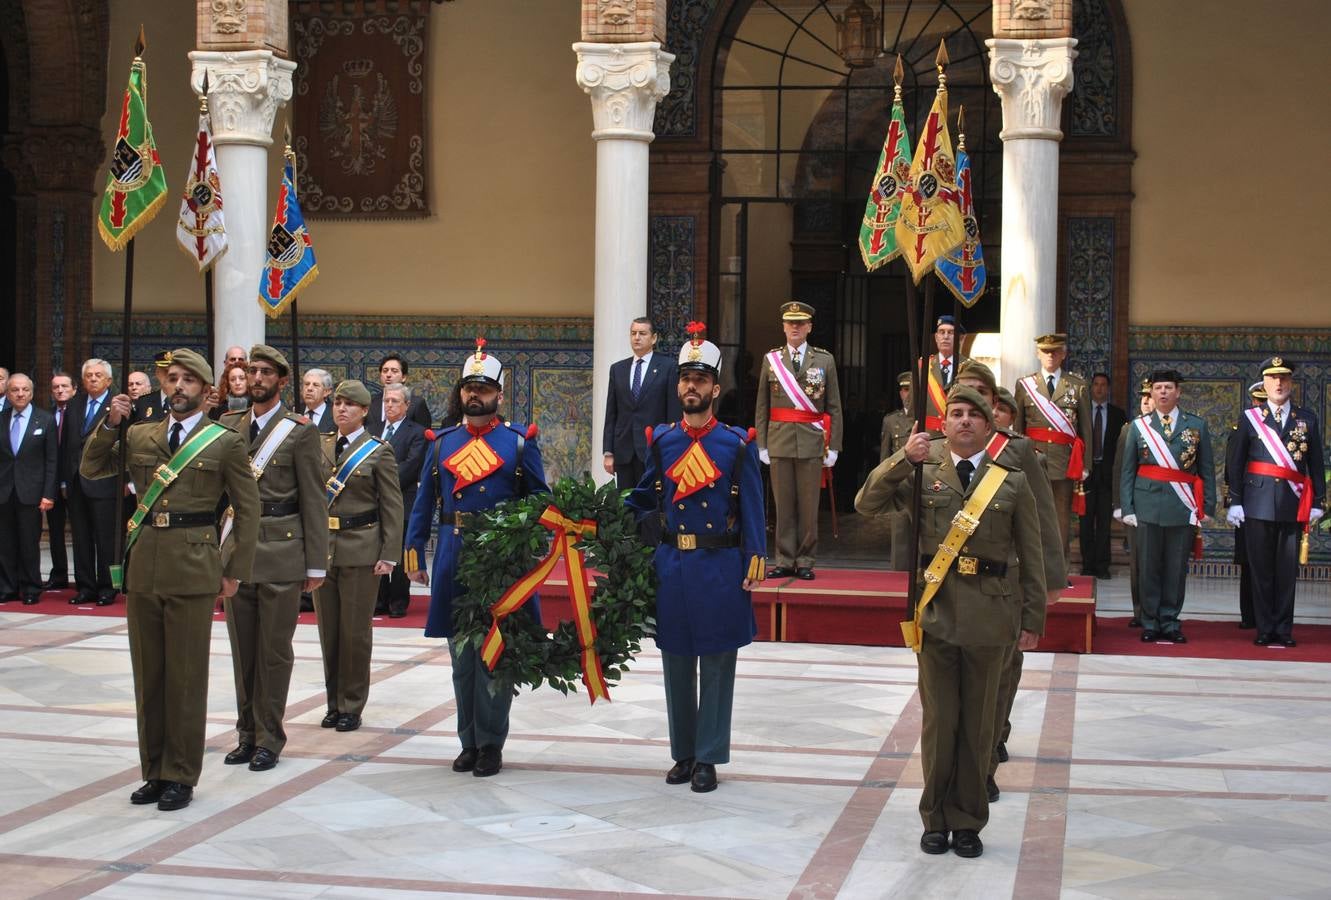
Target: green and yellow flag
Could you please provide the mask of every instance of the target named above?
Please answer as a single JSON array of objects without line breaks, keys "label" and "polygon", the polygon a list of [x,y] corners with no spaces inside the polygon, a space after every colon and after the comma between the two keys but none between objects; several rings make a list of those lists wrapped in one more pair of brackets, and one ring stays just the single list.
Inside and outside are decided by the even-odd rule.
[{"label": "green and yellow flag", "polygon": [[167,200],[168,189],[148,118],[146,104],[146,67],[142,58],[143,46],[141,35],[122,102],[117,134],[110,162],[110,169],[98,221],[98,229],[103,240],[112,251],[119,251],[153,218]]},{"label": "green and yellow flag", "polygon": [[860,250],[866,271],[871,272],[891,261],[901,253],[896,234],[896,223],[900,213],[902,196],[910,180],[911,154],[910,143],[901,97],[902,59],[898,56],[894,73],[894,96],[889,125],[862,222],[859,237]]}]

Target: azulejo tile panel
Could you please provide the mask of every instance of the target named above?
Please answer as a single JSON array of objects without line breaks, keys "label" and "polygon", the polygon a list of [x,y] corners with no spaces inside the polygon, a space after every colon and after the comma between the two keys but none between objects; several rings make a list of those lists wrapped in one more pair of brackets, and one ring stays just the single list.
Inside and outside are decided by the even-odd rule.
[{"label": "azulejo tile panel", "polygon": [[539,428],[543,460],[548,483],[552,484],[563,477],[579,477],[587,470],[592,453],[591,444],[590,412],[586,406],[592,393],[592,373],[590,369],[576,370],[565,368],[533,367],[531,371],[534,419]]}]

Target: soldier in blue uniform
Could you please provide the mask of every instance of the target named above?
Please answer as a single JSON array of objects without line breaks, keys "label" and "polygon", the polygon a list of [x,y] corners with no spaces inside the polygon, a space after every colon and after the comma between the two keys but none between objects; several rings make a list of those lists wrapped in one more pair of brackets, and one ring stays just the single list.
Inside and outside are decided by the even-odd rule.
[{"label": "soldier in blue uniform", "polygon": [[654,557],[658,579],[656,641],[662,655],[673,766],[666,775],[667,784],[691,783],[692,791],[703,793],[717,788],[716,765],[728,763],[737,649],[750,643],[757,631],[749,592],[764,578],[766,544],[762,485],[753,433],[720,424],[711,412],[719,393],[720,350],[696,332],[680,351],[678,393],[684,414],[681,422],[661,424],[649,430],[649,456],[644,477],[626,501],[641,517],[659,516],[661,538]]},{"label": "soldier in blue uniform", "polygon": [[[510,691],[490,692],[491,676],[476,647],[459,650],[453,640],[452,598],[464,592],[456,577],[465,529],[472,526],[472,515],[514,497],[548,492],[535,426],[525,428],[503,421],[497,414],[503,400],[501,361],[484,350],[484,340],[478,340],[476,352],[464,363],[458,390],[463,421],[442,431],[431,447],[408,524],[405,545],[405,565],[409,579],[423,585],[433,584],[425,636],[448,638],[458,719],[457,728],[463,750],[452,764],[452,770],[486,778],[500,772],[513,695]],[[438,541],[431,575],[424,572],[425,548],[438,507]],[[539,601],[535,595],[523,608],[539,621]]]},{"label": "soldier in blue uniform", "polygon": [[1266,403],[1245,411],[1227,444],[1226,476],[1232,501],[1226,519],[1235,527],[1242,525],[1257,633],[1254,643],[1260,646],[1296,646],[1292,628],[1300,539],[1322,517],[1326,498],[1326,482],[1320,424],[1312,410],[1291,403],[1293,362],[1276,355],[1261,365]]}]

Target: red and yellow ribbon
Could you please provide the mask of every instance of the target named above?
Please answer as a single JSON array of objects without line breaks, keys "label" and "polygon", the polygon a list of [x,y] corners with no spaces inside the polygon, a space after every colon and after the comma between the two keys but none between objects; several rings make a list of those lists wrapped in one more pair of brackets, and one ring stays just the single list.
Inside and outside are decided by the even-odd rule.
[{"label": "red and yellow ribbon", "polygon": [[576,520],[567,517],[552,503],[539,518],[540,524],[555,534],[547,555],[507,590],[491,608],[493,623],[481,647],[481,657],[492,672],[504,649],[504,641],[499,627],[502,621],[521,607],[549,577],[560,558],[566,559],[575,626],[582,649],[583,681],[593,704],[599,697],[609,700],[608,690],[595,644],[597,633],[592,619],[583,552],[574,546],[582,537],[596,534],[596,522],[590,519]]}]

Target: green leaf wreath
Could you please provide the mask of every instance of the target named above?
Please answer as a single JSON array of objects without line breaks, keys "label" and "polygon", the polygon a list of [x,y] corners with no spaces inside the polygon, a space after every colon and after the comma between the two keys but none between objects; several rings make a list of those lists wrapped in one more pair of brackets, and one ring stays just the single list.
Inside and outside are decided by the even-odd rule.
[{"label": "green leaf wreath", "polygon": [[[597,631],[596,647],[608,685],[614,685],[639,651],[643,637],[654,634],[656,581],[651,549],[639,539],[635,518],[612,481],[598,488],[586,474],[582,479],[563,478],[553,486],[552,492],[507,500],[480,514],[477,526],[465,529],[457,577],[466,592],[452,601],[455,642],[479,650],[493,622],[490,610],[507,589],[535,566],[548,550],[551,534],[538,520],[552,503],[570,519],[596,521],[596,533],[578,542],[588,568],[596,570],[590,611]],[[562,621],[551,635],[523,609],[505,618],[499,627],[506,645],[493,673],[495,690],[517,691],[523,684],[535,688],[544,683],[566,694],[577,691],[581,682],[580,645],[573,621]]]}]

